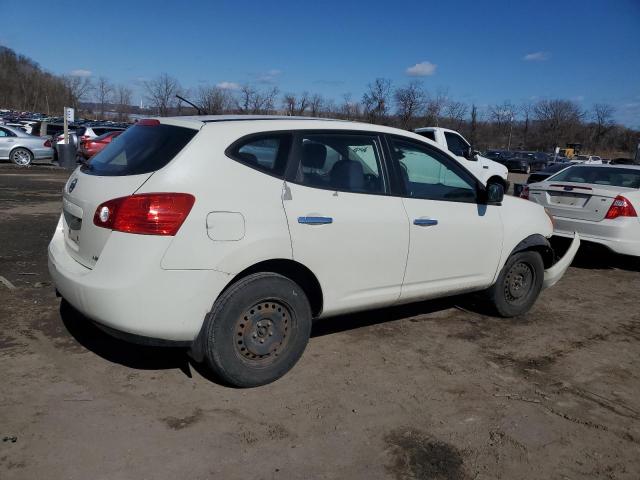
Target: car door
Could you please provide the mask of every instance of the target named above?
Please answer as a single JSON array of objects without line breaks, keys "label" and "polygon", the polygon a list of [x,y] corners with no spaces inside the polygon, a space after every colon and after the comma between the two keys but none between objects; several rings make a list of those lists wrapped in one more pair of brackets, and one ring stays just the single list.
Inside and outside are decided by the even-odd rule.
[{"label": "car door", "polygon": [[8,158],[11,149],[15,142],[15,135],[7,129],[0,128],[0,158]]},{"label": "car door", "polygon": [[473,176],[445,153],[426,144],[401,137],[391,136],[389,140],[389,148],[395,170],[400,178],[404,206],[410,222],[410,245],[406,271],[401,293],[401,301],[410,301],[483,288],[491,284],[497,269],[502,248],[503,229],[498,206],[478,204],[479,189],[483,188]]},{"label": "car door", "polygon": [[283,201],[291,237],[293,258],[308,267],[316,275],[323,290],[323,315],[342,313],[361,308],[393,304],[399,298],[407,257],[409,238],[408,221],[400,198],[389,195],[389,184],[383,160],[380,136],[374,133],[345,131],[301,131],[295,135],[283,195]]}]

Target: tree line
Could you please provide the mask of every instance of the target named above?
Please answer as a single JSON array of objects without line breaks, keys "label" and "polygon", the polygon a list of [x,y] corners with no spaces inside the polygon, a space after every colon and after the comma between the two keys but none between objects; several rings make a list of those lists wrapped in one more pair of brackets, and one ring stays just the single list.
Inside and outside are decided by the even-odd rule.
[{"label": "tree line", "polygon": [[[335,118],[388,125],[409,130],[422,126],[438,126],[458,130],[479,150],[495,148],[551,151],[556,146],[564,146],[568,143],[581,143],[584,151],[607,155],[628,154],[634,151],[640,139],[640,132],[614,122],[615,109],[609,104],[596,104],[587,110],[577,102],[564,99],[544,99],[519,103],[507,101],[482,107],[453,99],[446,88],[429,90],[416,80],[395,87],[390,79],[378,78],[369,83],[360,98],[346,92],[338,101],[313,92],[281,92],[276,86],[260,87],[252,84],[236,85],[205,85],[190,89],[183,88],[177,78],[165,73],[142,83],[142,90],[151,109],[142,113],[162,116],[195,114],[197,110],[175,97],[181,95],[209,114],[277,114]],[[46,72],[30,59],[0,45],[0,107],[54,114],[61,114],[63,106],[72,106],[95,118],[115,117],[125,121],[131,113],[140,111],[131,105],[133,92],[129,86],[111,83],[106,77],[58,76]]]}]

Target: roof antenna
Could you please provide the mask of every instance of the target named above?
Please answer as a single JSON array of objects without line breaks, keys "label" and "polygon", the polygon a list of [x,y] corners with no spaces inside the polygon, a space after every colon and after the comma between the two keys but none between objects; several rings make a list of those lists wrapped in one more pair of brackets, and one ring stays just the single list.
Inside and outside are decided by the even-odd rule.
[{"label": "roof antenna", "polygon": [[190,101],[177,94],[175,96],[180,100],[190,105],[196,109],[198,113],[198,115],[208,115],[208,112],[204,109],[202,109]]}]

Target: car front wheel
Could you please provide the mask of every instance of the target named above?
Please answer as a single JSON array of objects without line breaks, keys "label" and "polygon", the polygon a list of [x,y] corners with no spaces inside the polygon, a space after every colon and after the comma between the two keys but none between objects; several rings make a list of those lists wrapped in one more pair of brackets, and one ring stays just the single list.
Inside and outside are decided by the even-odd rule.
[{"label": "car front wheel", "polygon": [[15,164],[19,166],[27,166],[31,164],[33,160],[33,154],[28,150],[24,148],[15,148],[11,153],[11,161]]},{"label": "car front wheel", "polygon": [[544,266],[542,258],[538,252],[526,251],[511,255],[502,269],[495,284],[488,291],[488,299],[499,316],[506,317],[513,317],[526,313],[532,306],[538,297],[542,287],[544,272]]},{"label": "car front wheel", "polygon": [[279,274],[265,272],[250,275],[240,280],[222,293],[215,303],[206,320],[204,342],[204,351],[207,364],[222,380],[239,387],[253,387],[273,382],[289,371],[301,357],[310,337],[312,315],[308,300],[303,290],[295,282]]}]

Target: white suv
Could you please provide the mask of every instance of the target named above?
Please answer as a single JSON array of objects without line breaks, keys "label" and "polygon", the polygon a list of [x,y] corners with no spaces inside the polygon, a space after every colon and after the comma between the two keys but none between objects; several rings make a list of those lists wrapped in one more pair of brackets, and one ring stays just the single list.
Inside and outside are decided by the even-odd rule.
[{"label": "white suv", "polygon": [[312,319],[466,292],[482,291],[497,314],[507,317],[522,314],[532,306],[541,289],[558,281],[574,257],[580,241],[576,236],[565,256],[557,262],[547,239],[552,233],[552,223],[542,207],[522,199],[504,196],[501,185],[486,186],[443,150],[414,133],[369,124],[286,117],[205,116],[141,120],[70,176],[64,190],[63,213],[49,247],[49,270],[60,295],[104,329],[132,340],[189,346],[194,359],[206,362],[222,379],[237,386],[254,386],[271,382],[287,372],[301,356],[309,338]]}]

